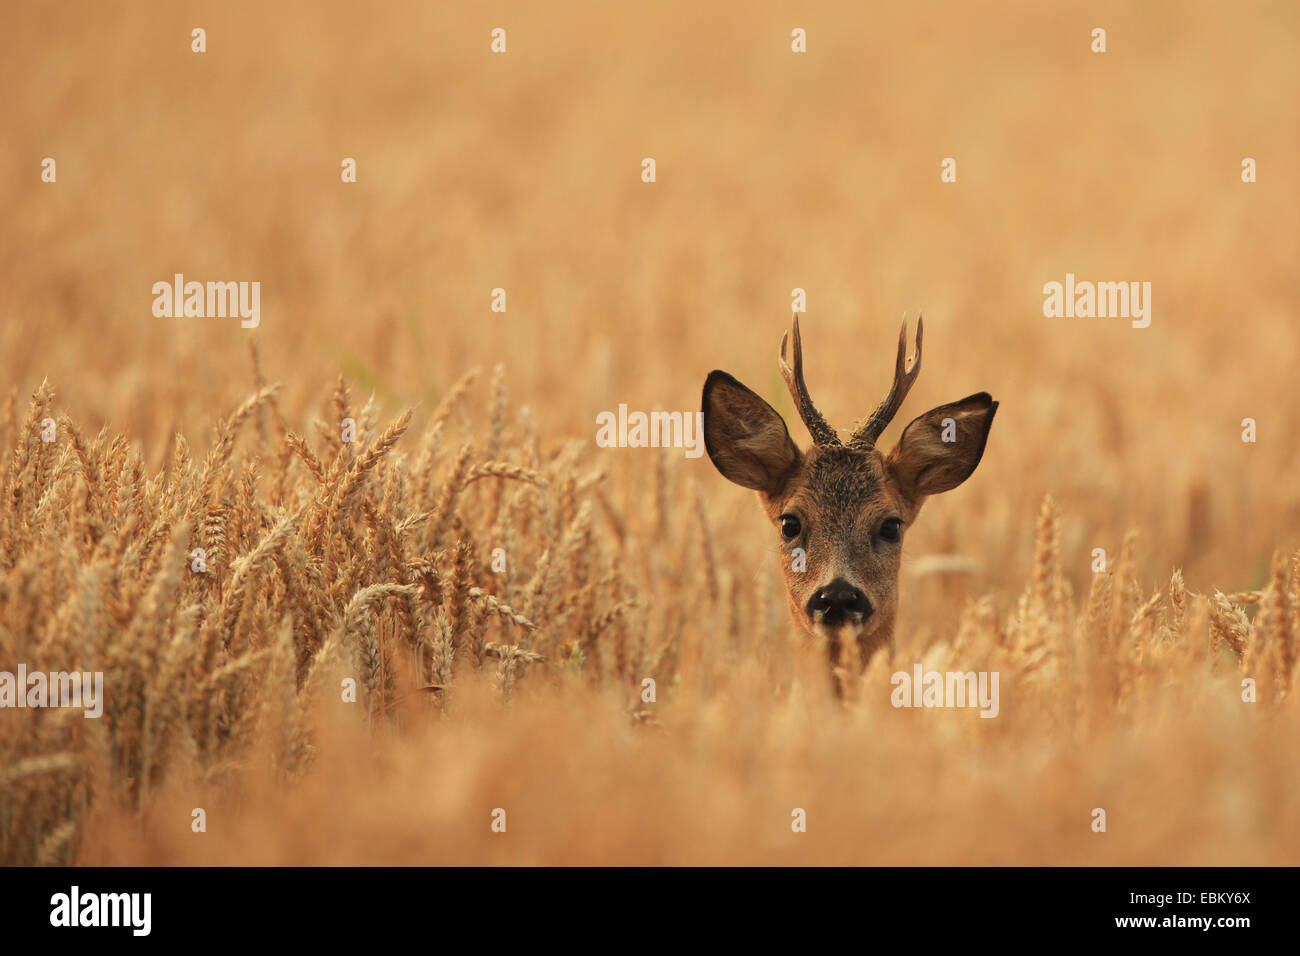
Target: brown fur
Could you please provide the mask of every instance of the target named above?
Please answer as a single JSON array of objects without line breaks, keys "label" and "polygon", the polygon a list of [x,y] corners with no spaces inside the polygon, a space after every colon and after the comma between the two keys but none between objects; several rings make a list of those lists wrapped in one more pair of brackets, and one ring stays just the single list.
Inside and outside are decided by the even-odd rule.
[{"label": "brown fur", "polygon": [[[910,422],[888,457],[874,447],[819,443],[801,453],[781,417],[768,403],[727,373],[714,370],[705,382],[703,397],[705,444],[711,459],[725,478],[756,491],[780,542],[787,603],[794,621],[811,639],[824,641],[833,671],[852,639],[858,650],[858,666],[863,668],[875,652],[885,647],[892,656],[902,544],[926,497],[959,486],[978,466],[998,403],[985,392],[933,409]],[[812,598],[834,581],[859,590],[871,609],[834,628],[820,622],[810,610]],[[799,534],[787,541],[781,531],[782,518],[790,514],[799,520]],[[881,530],[890,517],[902,521],[902,534],[896,542]],[[792,394],[811,405],[796,365],[799,382],[791,384]],[[814,408],[800,408],[805,420],[820,420]],[[803,564],[797,562],[797,549],[803,550]]]}]

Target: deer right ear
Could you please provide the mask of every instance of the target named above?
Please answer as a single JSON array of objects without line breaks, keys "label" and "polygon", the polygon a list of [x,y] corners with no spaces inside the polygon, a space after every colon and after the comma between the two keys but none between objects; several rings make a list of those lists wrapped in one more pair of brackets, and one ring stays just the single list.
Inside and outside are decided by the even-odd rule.
[{"label": "deer right ear", "polygon": [[886,468],[908,498],[917,499],[949,490],[963,483],[973,472],[981,460],[993,419],[999,404],[987,393],[977,393],[959,401],[937,407],[914,419],[904,430],[896,446],[886,458]]},{"label": "deer right ear", "polygon": [[703,389],[702,404],[705,446],[710,458],[721,474],[732,482],[774,497],[782,492],[799,467],[801,455],[779,413],[758,395],[727,373],[715,370],[709,374]]}]

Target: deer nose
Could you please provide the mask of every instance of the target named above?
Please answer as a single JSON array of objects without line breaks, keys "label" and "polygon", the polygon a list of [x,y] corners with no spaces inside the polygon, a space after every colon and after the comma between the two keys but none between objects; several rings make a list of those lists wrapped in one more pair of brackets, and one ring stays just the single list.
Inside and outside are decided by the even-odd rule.
[{"label": "deer nose", "polygon": [[809,601],[806,610],[811,619],[835,627],[851,617],[859,621],[871,615],[873,611],[872,604],[862,591],[845,580],[838,578],[816,592]]}]

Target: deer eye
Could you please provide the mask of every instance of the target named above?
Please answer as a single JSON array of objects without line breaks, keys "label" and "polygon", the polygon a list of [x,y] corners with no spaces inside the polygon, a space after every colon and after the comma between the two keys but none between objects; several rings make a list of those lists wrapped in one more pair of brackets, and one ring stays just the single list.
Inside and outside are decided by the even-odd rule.
[{"label": "deer eye", "polygon": [[901,520],[895,517],[892,517],[885,520],[880,529],[880,536],[885,540],[892,542],[896,542],[900,540],[901,536],[902,524]]},{"label": "deer eye", "polygon": [[796,516],[789,514],[781,515],[780,522],[781,532],[784,539],[788,541],[798,537],[802,529],[800,521]]}]

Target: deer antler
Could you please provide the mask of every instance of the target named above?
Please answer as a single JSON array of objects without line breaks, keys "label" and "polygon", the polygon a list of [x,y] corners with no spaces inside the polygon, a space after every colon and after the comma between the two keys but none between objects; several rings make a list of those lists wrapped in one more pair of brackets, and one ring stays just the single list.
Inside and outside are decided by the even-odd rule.
[{"label": "deer antler", "polygon": [[900,332],[894,380],[887,397],[876,409],[866,423],[854,432],[847,446],[853,448],[871,448],[895,416],[919,374],[922,352],[922,318],[918,315],[915,354],[909,368],[905,363],[907,347],[906,339],[907,325],[905,317]]},{"label": "deer antler", "polygon": [[789,334],[783,335],[779,359],[780,369],[800,415],[816,445],[841,445],[839,437],[814,405],[806,387],[803,374],[801,341],[797,316],[793,324],[793,371],[786,360],[786,347]]}]

